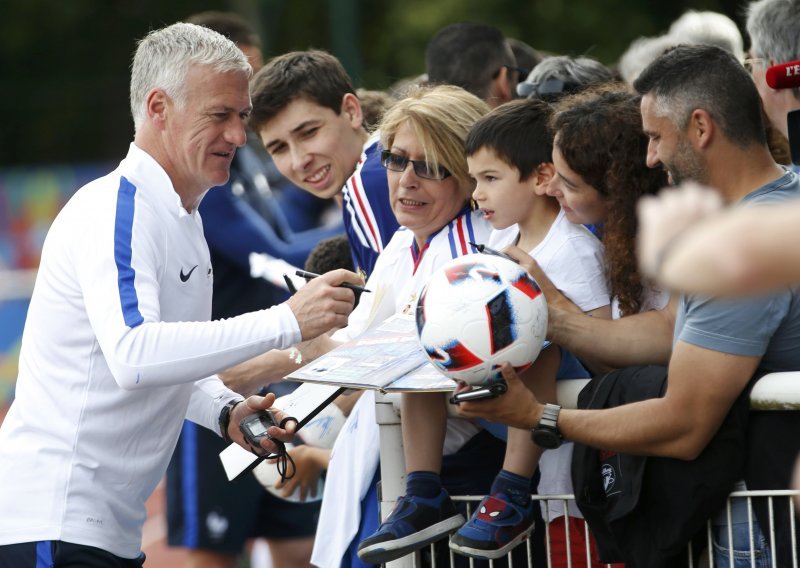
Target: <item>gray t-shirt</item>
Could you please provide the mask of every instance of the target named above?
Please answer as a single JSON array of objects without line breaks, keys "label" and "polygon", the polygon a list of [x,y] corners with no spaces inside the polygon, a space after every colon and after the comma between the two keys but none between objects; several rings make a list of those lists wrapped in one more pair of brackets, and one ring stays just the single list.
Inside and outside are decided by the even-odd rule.
[{"label": "gray t-shirt", "polygon": [[[800,370],[800,290],[796,287],[775,293],[736,299],[719,299],[696,295],[682,296],[678,308],[673,342],[681,340],[694,345],[721,352],[745,356],[763,356],[760,366],[763,370],[775,372]],[[742,199],[741,204],[778,202],[800,197],[800,177],[788,170],[782,177],[750,193]]]}]

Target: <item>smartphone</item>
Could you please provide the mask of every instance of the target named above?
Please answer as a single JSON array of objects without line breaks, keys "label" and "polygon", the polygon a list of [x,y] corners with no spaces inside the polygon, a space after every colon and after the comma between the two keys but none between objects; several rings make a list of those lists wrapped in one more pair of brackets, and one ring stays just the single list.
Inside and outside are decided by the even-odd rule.
[{"label": "smartphone", "polygon": [[507,391],[507,385],[504,380],[484,387],[480,387],[469,391],[465,391],[453,395],[449,400],[450,404],[458,404],[461,402],[471,401],[497,397]]}]

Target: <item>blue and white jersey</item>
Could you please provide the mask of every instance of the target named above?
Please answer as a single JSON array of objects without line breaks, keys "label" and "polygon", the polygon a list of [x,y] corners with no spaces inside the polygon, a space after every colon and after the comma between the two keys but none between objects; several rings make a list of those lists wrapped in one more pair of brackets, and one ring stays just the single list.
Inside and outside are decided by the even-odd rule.
[{"label": "blue and white jersey", "polygon": [[367,280],[366,286],[372,293],[362,294],[358,305],[349,316],[347,326],[333,336],[340,340],[352,339],[396,313],[408,312],[416,306],[418,295],[434,271],[452,259],[477,252],[469,243],[481,243],[487,240],[492,229],[479,212],[472,212],[465,209],[453,220],[428,238],[427,242],[420,250],[411,231],[403,227],[398,230],[376,262],[373,272]]},{"label": "blue and white jersey", "polygon": [[345,229],[350,244],[355,268],[368,276],[372,273],[378,256],[392,238],[399,225],[391,208],[386,171],[380,164],[380,147],[378,134],[373,134],[366,143],[354,173],[347,181],[342,191],[343,205],[343,217]]},{"label": "blue and white jersey", "polygon": [[23,334],[16,397],[0,430],[0,527],[0,544],[57,540],[98,547],[126,559],[139,555],[146,500],[164,474],[185,417],[218,432],[217,418],[224,403],[240,396],[226,388],[213,374],[270,349],[289,346],[301,338],[296,320],[287,305],[210,323],[213,276],[200,214],[184,210],[167,174],[151,156],[132,144],[128,155],[112,173],[81,188],[57,216],[44,243],[42,259]]}]

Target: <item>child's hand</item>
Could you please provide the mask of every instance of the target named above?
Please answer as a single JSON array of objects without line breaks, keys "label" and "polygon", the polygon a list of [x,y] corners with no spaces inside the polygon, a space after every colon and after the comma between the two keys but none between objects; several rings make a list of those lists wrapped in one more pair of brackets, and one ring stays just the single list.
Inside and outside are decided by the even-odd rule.
[{"label": "child's hand", "polygon": [[279,480],[274,484],[274,488],[282,491],[282,497],[289,497],[299,488],[301,501],[317,496],[317,489],[320,476],[327,467],[330,457],[330,450],[312,447],[307,445],[300,445],[289,450],[288,454],[295,462],[295,475],[283,482]]}]

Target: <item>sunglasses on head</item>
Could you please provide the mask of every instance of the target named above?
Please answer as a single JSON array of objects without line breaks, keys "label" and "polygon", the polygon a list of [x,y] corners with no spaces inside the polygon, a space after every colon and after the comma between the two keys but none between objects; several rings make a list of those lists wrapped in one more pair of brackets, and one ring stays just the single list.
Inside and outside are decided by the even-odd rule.
[{"label": "sunglasses on head", "polygon": [[388,170],[399,172],[404,172],[408,164],[411,163],[416,175],[421,178],[433,180],[442,180],[452,175],[446,168],[436,165],[429,165],[425,160],[412,160],[404,156],[394,154],[387,150],[381,151],[381,165]]}]

